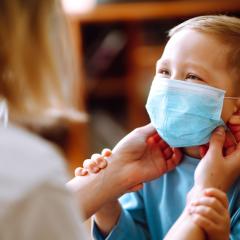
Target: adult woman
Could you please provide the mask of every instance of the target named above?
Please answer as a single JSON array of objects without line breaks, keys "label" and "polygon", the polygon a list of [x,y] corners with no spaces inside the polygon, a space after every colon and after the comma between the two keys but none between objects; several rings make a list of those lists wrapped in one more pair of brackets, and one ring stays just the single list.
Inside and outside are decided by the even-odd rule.
[{"label": "adult woman", "polygon": [[69,55],[65,54],[64,44],[66,41],[64,33],[64,25],[59,2],[52,0],[33,1],[15,0],[11,1],[3,0],[0,4],[0,91],[1,101],[6,101],[8,106],[10,122],[8,128],[0,128],[1,171],[0,175],[2,187],[1,196],[0,239],[78,239],[82,233],[82,239],[87,239],[77,220],[80,216],[75,209],[72,197],[65,187],[67,176],[62,156],[56,148],[34,134],[30,133],[27,129],[37,130],[57,124],[59,120],[81,118],[81,114],[75,112],[67,92],[63,89],[68,85],[71,85],[71,71],[67,71],[70,64]]}]

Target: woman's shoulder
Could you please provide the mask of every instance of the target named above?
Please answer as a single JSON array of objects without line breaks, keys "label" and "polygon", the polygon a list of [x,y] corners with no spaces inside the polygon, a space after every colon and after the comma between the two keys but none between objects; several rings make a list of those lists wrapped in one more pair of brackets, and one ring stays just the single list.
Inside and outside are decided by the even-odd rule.
[{"label": "woman's shoulder", "polygon": [[[62,156],[56,147],[43,139],[23,129],[11,126],[7,128],[0,128],[0,180],[1,189],[5,189],[5,194],[8,192],[15,192],[14,189],[20,194],[24,192],[30,191],[38,186],[51,184],[50,185],[60,186],[64,187],[64,184],[67,180],[66,167]],[[1,194],[4,194],[3,190]]]},{"label": "woman's shoulder", "polygon": [[26,130],[25,129],[13,126],[9,126],[8,128],[0,128],[0,143],[1,153],[5,153],[5,157],[11,157],[12,160],[14,157],[23,159],[27,160],[31,163],[33,163],[40,158],[42,163],[49,162],[50,158],[46,158],[46,155],[52,158],[51,159],[50,163],[62,162],[64,159],[59,150],[55,145],[46,140],[41,137]]},{"label": "woman's shoulder", "polygon": [[3,147],[9,149],[13,149],[29,155],[35,155],[34,151],[41,152],[51,152],[56,154],[56,152],[59,157],[60,153],[56,147],[48,141],[37,135],[23,128],[18,127],[11,125],[10,126],[6,128],[2,127],[0,129],[0,147]]}]

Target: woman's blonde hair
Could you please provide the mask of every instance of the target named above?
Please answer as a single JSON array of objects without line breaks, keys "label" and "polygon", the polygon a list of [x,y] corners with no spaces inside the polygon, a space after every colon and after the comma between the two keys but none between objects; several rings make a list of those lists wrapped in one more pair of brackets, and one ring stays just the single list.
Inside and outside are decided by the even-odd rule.
[{"label": "woman's blonde hair", "polygon": [[201,16],[190,19],[178,25],[170,30],[168,35],[171,37],[178,32],[186,29],[190,29],[205,33],[211,34],[216,37],[222,42],[228,46],[230,50],[228,56],[229,56],[228,61],[230,67],[236,72],[238,76],[239,81],[240,65],[240,18],[230,16],[222,15],[207,15],[205,16]]},{"label": "woman's blonde hair", "polygon": [[69,118],[74,117],[78,118],[80,116],[68,113],[74,113],[73,102],[70,95],[72,85],[72,81],[74,77],[73,70],[73,61],[71,57],[71,45],[69,40],[65,21],[61,9],[60,3],[56,0],[0,0],[0,96],[6,99],[10,110],[10,118],[15,121],[22,124],[44,126],[50,124],[63,117]]}]

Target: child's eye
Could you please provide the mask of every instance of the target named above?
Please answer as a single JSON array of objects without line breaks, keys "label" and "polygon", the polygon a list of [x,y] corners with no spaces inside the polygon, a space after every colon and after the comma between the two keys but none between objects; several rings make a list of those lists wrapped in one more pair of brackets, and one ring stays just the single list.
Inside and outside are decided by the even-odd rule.
[{"label": "child's eye", "polygon": [[202,81],[202,79],[196,75],[194,74],[189,74],[186,76],[186,80],[198,81]]},{"label": "child's eye", "polygon": [[170,71],[166,69],[159,69],[158,72],[158,74],[162,75],[164,77],[169,77],[170,75]]}]

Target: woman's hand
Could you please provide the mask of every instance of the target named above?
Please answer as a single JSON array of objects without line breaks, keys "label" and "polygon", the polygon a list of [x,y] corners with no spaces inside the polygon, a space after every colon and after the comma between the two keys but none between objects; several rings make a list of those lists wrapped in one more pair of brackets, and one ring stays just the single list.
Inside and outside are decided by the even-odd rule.
[{"label": "woman's hand", "polygon": [[103,150],[101,154],[93,154],[91,158],[84,161],[83,168],[78,168],[74,171],[76,176],[82,176],[88,173],[96,173],[102,170],[110,164],[114,164],[132,184],[129,187],[128,191],[136,191],[141,187],[142,183],[159,177],[165,173],[172,170],[180,163],[182,156],[180,149],[172,148],[165,142],[161,138],[157,133],[151,124],[136,129],[123,138],[115,147],[112,152],[108,149]]},{"label": "woman's hand", "polygon": [[152,180],[157,178],[161,176],[165,173],[174,169],[180,162],[182,158],[182,154],[180,149],[175,148],[171,148],[167,143],[163,141],[154,128],[150,123],[144,127],[138,128],[133,131],[125,137],[114,147],[113,152],[111,159],[112,163],[116,161],[121,161],[123,164],[123,168],[126,168],[127,177],[134,179],[134,182],[137,184]]},{"label": "woman's hand", "polygon": [[[240,113],[239,111],[232,115],[227,124],[228,130],[226,131],[226,135],[223,148],[223,155],[226,156],[230,154],[236,149],[236,145],[240,142]],[[207,152],[209,147],[209,144],[203,144],[205,145],[201,145],[199,148],[200,157],[203,158]]]},{"label": "woman's hand", "polygon": [[238,143],[235,148],[233,152],[226,156],[223,155],[223,148],[226,134],[223,127],[218,127],[213,133],[211,137],[210,142],[209,148],[206,154],[199,164],[196,169],[194,178],[195,182],[194,187],[203,188],[214,187],[226,192],[229,188],[232,185],[239,175],[240,169],[240,144]]}]

